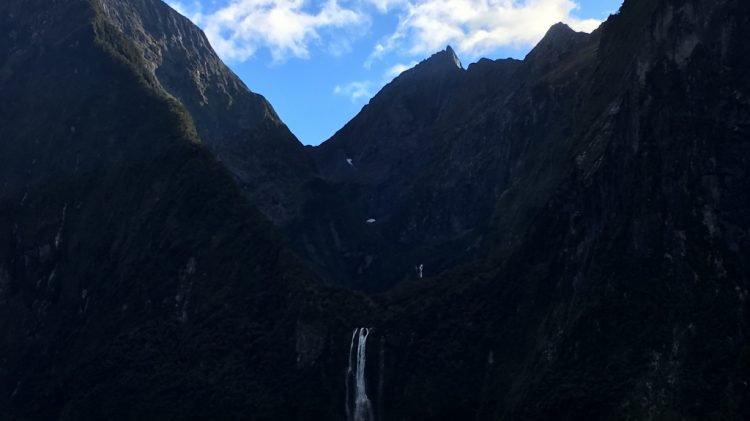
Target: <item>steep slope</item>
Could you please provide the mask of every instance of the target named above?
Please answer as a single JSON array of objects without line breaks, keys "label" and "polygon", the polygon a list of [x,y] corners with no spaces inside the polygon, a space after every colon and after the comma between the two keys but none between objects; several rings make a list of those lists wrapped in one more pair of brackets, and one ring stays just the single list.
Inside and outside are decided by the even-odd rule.
[{"label": "steep slope", "polygon": [[484,253],[481,244],[494,206],[525,161],[529,145],[543,143],[559,137],[569,115],[568,104],[547,101],[546,85],[538,83],[563,60],[579,72],[575,78],[556,81],[555,89],[575,91],[592,69],[587,62],[595,53],[599,36],[575,32],[562,23],[554,26],[525,60],[482,60],[464,70],[450,47],[404,73],[384,88],[353,120],[313,152],[322,175],[344,192],[359,220],[377,219],[367,240],[353,246],[372,261],[362,273],[352,273],[348,276],[376,290],[386,289],[404,280],[416,278],[415,266],[423,265],[423,274],[434,275]]},{"label": "steep slope", "polygon": [[741,420],[750,417],[748,317],[750,205],[748,176],[750,108],[750,51],[747,44],[750,4],[743,1],[664,1],[630,0],[601,27],[593,55],[563,58],[535,83],[534,108],[518,108],[520,113],[559,108],[565,112],[551,138],[534,137],[495,210],[487,247],[493,250],[483,264],[475,264],[391,294],[388,318],[379,325],[387,363],[381,416],[411,419],[638,420]]},{"label": "steep slope", "polygon": [[[244,199],[226,169],[203,145],[188,110],[144,57],[143,43],[134,42],[98,0],[11,0],[0,4],[0,27],[9,28],[0,45],[0,128],[0,419],[194,418],[199,419],[345,419],[352,411],[353,392],[366,392],[376,419],[687,420],[750,419],[748,320],[750,233],[750,180],[747,174],[750,131],[750,3],[743,0],[630,0],[594,34],[584,35],[557,24],[525,60],[482,61],[463,70],[449,49],[395,79],[355,120],[313,154],[330,184],[317,179],[308,184],[315,192],[290,227],[304,220],[297,249],[311,248],[308,259],[361,287],[382,288],[414,275],[413,264],[424,261],[425,280],[403,283],[387,294],[370,297],[321,287],[272,225]],[[355,341],[357,327],[370,327],[368,341]],[[351,373],[355,362],[368,363],[359,374]]]},{"label": "steep slope", "polygon": [[191,116],[201,139],[232,173],[247,196],[275,223],[282,225],[295,218],[306,200],[304,186],[315,175],[314,165],[299,142],[278,117],[272,106],[261,96],[250,91],[239,78],[224,65],[215,53],[201,30],[160,0],[101,0],[104,16],[131,41],[162,88],[181,102]]},{"label": "steep slope", "polygon": [[132,43],[160,88],[180,102],[190,115],[202,141],[232,174],[246,197],[282,230],[297,252],[313,265],[320,279],[328,283],[350,285],[346,280],[353,264],[358,266],[360,258],[343,259],[341,249],[352,249],[338,243],[336,238],[355,239],[357,244],[369,235],[353,218],[355,214],[343,196],[320,178],[313,160],[263,97],[252,92],[220,60],[199,28],[159,0],[102,0],[103,16]]},{"label": "steep slope", "polygon": [[0,3],[0,26],[8,33],[0,39],[0,128],[0,325],[0,419],[113,419],[184,418],[253,419],[336,418],[342,411],[343,382],[326,381],[327,374],[339,369],[338,362],[321,359],[324,352],[345,357],[350,333],[348,324],[340,326],[336,315],[345,313],[354,318],[368,306],[344,293],[317,291],[315,278],[305,270],[270,223],[243,198],[230,175],[202,145],[182,104],[167,95],[136,47],[111,25],[98,1],[11,0]]},{"label": "steep slope", "polygon": [[337,182],[356,180],[373,185],[385,184],[396,179],[408,179],[418,173],[423,162],[419,157],[425,144],[418,134],[434,127],[454,96],[461,75],[464,71],[453,50],[449,47],[444,51],[440,52],[405,72],[392,83],[383,88],[357,116],[328,141],[315,150],[317,156],[325,175]]}]

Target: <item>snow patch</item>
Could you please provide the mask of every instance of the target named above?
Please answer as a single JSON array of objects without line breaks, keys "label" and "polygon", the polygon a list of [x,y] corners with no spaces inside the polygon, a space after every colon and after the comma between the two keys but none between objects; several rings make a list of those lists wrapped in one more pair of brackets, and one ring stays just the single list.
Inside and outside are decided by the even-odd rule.
[{"label": "snow patch", "polygon": [[352,158],[347,158],[346,161],[350,166],[354,167],[353,161]]},{"label": "snow patch", "polygon": [[376,222],[376,219],[375,219],[369,218],[371,219],[367,219],[366,222],[368,224],[372,224]]}]

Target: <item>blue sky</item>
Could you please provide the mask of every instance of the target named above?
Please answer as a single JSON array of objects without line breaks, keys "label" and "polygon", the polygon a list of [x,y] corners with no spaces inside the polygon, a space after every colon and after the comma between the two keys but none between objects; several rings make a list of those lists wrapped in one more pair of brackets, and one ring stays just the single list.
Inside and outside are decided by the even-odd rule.
[{"label": "blue sky", "polygon": [[495,59],[508,57],[523,58],[553,23],[563,21],[575,29],[589,32],[619,8],[623,0],[166,0],[170,5],[204,29],[215,50],[253,91],[266,96],[284,121],[304,144],[317,144],[327,139],[357,113],[380,88],[404,70],[449,44],[454,48],[465,67],[483,57]]}]

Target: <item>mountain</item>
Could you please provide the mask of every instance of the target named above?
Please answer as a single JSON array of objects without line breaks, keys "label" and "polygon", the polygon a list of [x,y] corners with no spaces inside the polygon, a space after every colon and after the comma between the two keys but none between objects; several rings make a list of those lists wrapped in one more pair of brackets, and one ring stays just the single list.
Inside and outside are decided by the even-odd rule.
[{"label": "mountain", "polygon": [[[511,97],[507,123],[495,130],[497,142],[514,152],[505,188],[494,205],[483,258],[421,283],[403,287],[389,295],[389,320],[380,322],[387,368],[382,416],[412,419],[576,419],[661,420],[746,419],[750,414],[747,380],[750,358],[747,305],[750,214],[747,171],[750,106],[750,52],[746,43],[750,4],[738,1],[629,1],[586,41],[557,26],[549,35],[570,34],[562,44],[546,39],[525,60],[528,72],[539,72]],[[484,149],[496,161],[503,155]],[[558,46],[574,46],[568,53]]]},{"label": "mountain", "polygon": [[[578,34],[563,25],[556,25],[524,60],[483,60],[464,71],[451,64],[449,49],[399,77],[377,95],[356,118],[314,152],[322,173],[349,191],[380,222],[391,241],[418,256],[433,279],[403,284],[387,295],[388,311],[375,323],[384,351],[382,417],[413,419],[746,419],[749,415],[746,291],[748,287],[748,178],[744,168],[748,158],[748,48],[745,44],[750,5],[737,1],[660,2],[630,0],[592,35]],[[464,254],[463,263],[447,259]],[[344,157],[355,163],[347,169]]]},{"label": "mountain", "polygon": [[296,252],[309,263],[323,283],[358,286],[348,280],[353,268],[365,257],[341,242],[359,244],[369,241],[370,233],[361,227],[362,221],[353,221],[355,215],[345,197],[321,178],[313,159],[280,119],[271,105],[261,96],[250,91],[237,76],[228,69],[215,53],[201,30],[160,0],[102,0],[102,10],[105,17],[135,49],[160,90],[179,101],[191,117],[201,141],[232,175],[245,196],[283,232]]},{"label": "mountain", "polygon": [[[231,418],[281,419],[309,417],[328,420],[344,410],[332,397],[343,395],[344,382],[329,382],[325,371],[309,363],[328,348],[341,346],[333,355],[345,355],[351,319],[363,305],[357,297],[316,289],[320,282],[291,251],[282,235],[243,195],[232,174],[213,155],[196,130],[189,110],[164,88],[138,46],[125,37],[106,10],[110,3],[97,1],[10,0],[0,3],[0,26],[5,34],[0,40],[0,128],[0,319],[0,419],[56,419]],[[349,308],[344,325],[337,329],[337,315]],[[340,309],[329,311],[331,295]],[[336,331],[340,342],[328,339]]]},{"label": "mountain", "polygon": [[[542,79],[573,56],[582,61],[597,50],[599,34],[577,33],[562,23],[554,26],[525,60],[482,60],[465,70],[450,47],[403,73],[379,92],[359,114],[329,140],[312,151],[323,177],[345,192],[360,220],[377,219],[371,230],[380,241],[361,244],[373,263],[366,272],[348,275],[375,290],[383,290],[415,276],[414,267],[423,265],[423,273],[433,275],[484,254],[487,229],[495,204],[526,163],[527,151],[532,146],[561,137],[571,110],[566,104],[549,102]],[[557,89],[574,91],[592,69],[578,64],[579,78],[557,82]]]},{"label": "mountain", "polygon": [[629,0],[593,34],[578,33],[563,24],[554,25],[524,60],[481,60],[464,68],[450,46],[399,76],[332,138],[317,148],[302,148],[262,97],[252,93],[218,60],[199,30],[160,2],[143,0],[6,0],[0,8],[0,108],[0,419],[319,419],[738,420],[750,418],[749,271],[750,239],[750,179],[747,174],[750,130],[750,4],[742,0]]},{"label": "mountain", "polygon": [[315,175],[314,165],[301,144],[283,123],[265,98],[250,91],[238,77],[226,67],[213,50],[203,32],[160,0],[102,0],[102,11],[107,20],[127,38],[143,59],[146,68],[154,77],[160,88],[180,102],[190,114],[201,140],[235,177],[244,193],[275,223],[282,225],[297,216],[306,199],[301,187]]}]

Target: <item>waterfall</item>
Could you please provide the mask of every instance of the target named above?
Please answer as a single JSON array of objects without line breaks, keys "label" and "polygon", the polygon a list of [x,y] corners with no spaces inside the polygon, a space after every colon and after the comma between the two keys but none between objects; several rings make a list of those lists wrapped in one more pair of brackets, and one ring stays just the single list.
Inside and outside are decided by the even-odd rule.
[{"label": "waterfall", "polygon": [[[346,375],[346,412],[348,421],[374,421],[371,404],[367,396],[366,391],[365,364],[366,366],[366,344],[370,329],[366,328],[356,328],[353,333],[350,345],[348,367]],[[354,390],[353,401],[354,407],[352,412],[352,400],[351,396],[352,384],[352,378],[354,381]]]},{"label": "waterfall", "polygon": [[352,356],[355,338],[356,338],[359,330],[359,328],[354,330],[351,341],[350,346],[348,357],[348,367],[346,375],[345,383],[346,393],[346,401],[345,399],[346,409],[347,421],[352,421],[352,416],[350,402],[350,392],[351,386],[350,386],[352,374]]}]

